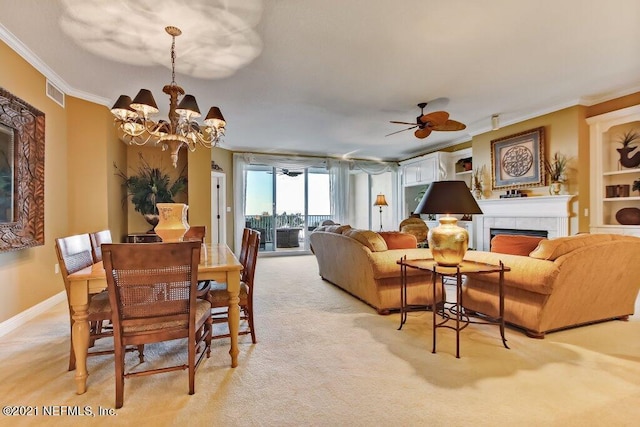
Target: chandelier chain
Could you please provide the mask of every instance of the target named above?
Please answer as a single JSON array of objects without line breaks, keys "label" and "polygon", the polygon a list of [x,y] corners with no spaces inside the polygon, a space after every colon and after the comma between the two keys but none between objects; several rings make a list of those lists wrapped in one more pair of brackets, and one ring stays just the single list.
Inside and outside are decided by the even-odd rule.
[{"label": "chandelier chain", "polygon": [[176,59],[175,50],[175,35],[172,35],[171,55],[172,71],[172,85],[176,85],[175,78],[175,57]]}]

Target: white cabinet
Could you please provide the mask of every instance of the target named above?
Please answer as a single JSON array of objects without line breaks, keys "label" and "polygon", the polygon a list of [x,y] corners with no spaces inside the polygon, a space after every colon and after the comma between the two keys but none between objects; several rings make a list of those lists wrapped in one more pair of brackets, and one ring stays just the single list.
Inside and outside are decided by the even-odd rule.
[{"label": "white cabinet", "polygon": [[450,153],[442,152],[437,152],[400,162],[403,186],[428,184],[435,181],[450,179],[452,169],[449,160]]},{"label": "white cabinet", "polygon": [[[640,168],[625,168],[620,163],[620,155],[616,149],[623,147],[618,141],[625,132],[632,130],[640,133],[640,104],[596,116],[587,119],[590,129],[590,162],[591,166],[590,197],[591,202],[590,217],[590,232],[595,233],[614,233],[634,235],[640,236],[640,225],[622,225],[616,218],[616,213],[625,208],[640,209],[640,194],[631,190],[634,181],[640,179]],[[640,152],[640,147],[631,153]]]},{"label": "white cabinet", "polygon": [[408,218],[418,205],[420,198],[429,183],[436,181],[450,179],[452,168],[449,158],[450,153],[444,152],[437,152],[400,162],[401,183],[400,190],[401,205],[402,209],[399,213],[402,218]]}]

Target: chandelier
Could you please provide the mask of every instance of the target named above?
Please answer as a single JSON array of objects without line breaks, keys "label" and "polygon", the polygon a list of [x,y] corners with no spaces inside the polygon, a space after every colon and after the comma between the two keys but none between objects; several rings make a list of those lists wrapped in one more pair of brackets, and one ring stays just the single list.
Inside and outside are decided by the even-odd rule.
[{"label": "chandelier", "polygon": [[[198,124],[195,120],[201,116],[195,97],[189,94],[185,95],[184,89],[175,83],[175,37],[181,35],[181,30],[173,26],[169,26],[164,29],[172,38],[171,53],[172,75],[172,82],[163,87],[163,92],[169,95],[170,99],[169,118],[168,122],[164,120],[154,121],[148,117],[157,114],[159,110],[151,92],[147,89],[141,89],[133,100],[128,95],[120,95],[110,112],[115,116],[115,124],[119,132],[120,139],[127,144],[143,145],[147,144],[160,145],[163,151],[170,149],[172,165],[177,168],[178,152],[183,145],[193,152],[198,143],[207,149],[218,145],[225,132],[226,123],[219,107],[211,107],[202,125]],[[180,95],[184,95],[181,101],[177,101]]]}]

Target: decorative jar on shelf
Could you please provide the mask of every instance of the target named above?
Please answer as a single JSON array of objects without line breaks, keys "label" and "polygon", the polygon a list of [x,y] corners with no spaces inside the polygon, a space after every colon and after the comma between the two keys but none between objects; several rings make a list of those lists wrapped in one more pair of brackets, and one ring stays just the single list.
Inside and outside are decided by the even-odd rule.
[{"label": "decorative jar on shelf", "polygon": [[549,193],[552,195],[559,195],[561,191],[562,186],[562,182],[558,181],[552,181],[549,187]]},{"label": "decorative jar on shelf", "polygon": [[156,204],[159,214],[159,221],[155,228],[156,234],[161,238],[163,242],[178,242],[182,241],[184,235],[189,228],[189,224],[187,222],[187,215],[188,205],[181,203],[158,203]]}]

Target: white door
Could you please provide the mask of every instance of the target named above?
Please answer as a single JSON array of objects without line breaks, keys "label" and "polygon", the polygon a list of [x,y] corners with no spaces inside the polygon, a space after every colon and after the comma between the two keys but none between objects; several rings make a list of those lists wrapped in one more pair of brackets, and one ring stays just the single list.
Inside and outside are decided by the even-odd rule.
[{"label": "white door", "polygon": [[226,243],[226,176],[224,173],[216,172],[211,172],[211,234],[211,243]]}]

